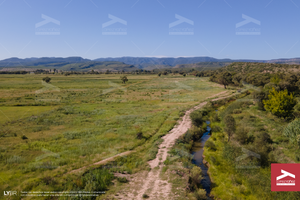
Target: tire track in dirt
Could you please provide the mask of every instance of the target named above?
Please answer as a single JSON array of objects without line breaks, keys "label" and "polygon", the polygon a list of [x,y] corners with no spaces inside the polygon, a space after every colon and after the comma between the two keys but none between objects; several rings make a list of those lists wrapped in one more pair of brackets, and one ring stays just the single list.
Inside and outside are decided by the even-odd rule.
[{"label": "tire track in dirt", "polygon": [[[151,170],[148,174],[137,195],[134,199],[139,200],[143,200],[143,194],[148,194],[150,199],[154,200],[161,199],[168,199],[172,186],[169,182],[165,180],[161,180],[159,176],[163,166],[162,164],[166,159],[168,154],[168,150],[174,145],[176,140],[182,135],[186,133],[188,129],[192,127],[192,122],[190,118],[190,114],[194,111],[205,106],[208,102],[203,102],[198,105],[187,111],[186,112],[179,124],[174,127],[168,134],[162,137],[163,141],[159,146],[158,152],[155,159],[148,162],[150,166]],[[222,95],[229,91],[224,91],[217,94],[207,98],[207,99]],[[224,98],[228,98],[225,96],[212,100],[213,101],[218,100]],[[132,194],[128,195],[132,197]]]},{"label": "tire track in dirt", "polygon": [[67,173],[67,174],[72,173],[77,173],[81,171],[85,171],[87,167],[95,165],[99,165],[104,164],[110,161],[112,161],[117,157],[118,157],[122,156],[127,155],[133,152],[134,151],[128,151],[121,153],[111,157],[105,159],[98,162],[92,164],[88,166],[83,167],[78,169],[73,170]]}]

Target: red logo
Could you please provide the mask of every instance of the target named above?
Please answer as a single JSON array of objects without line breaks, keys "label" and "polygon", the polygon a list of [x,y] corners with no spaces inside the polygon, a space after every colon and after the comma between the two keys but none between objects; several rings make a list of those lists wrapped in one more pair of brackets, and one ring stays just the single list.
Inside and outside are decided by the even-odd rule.
[{"label": "red logo", "polygon": [[300,164],[271,164],[271,191],[300,191]]}]

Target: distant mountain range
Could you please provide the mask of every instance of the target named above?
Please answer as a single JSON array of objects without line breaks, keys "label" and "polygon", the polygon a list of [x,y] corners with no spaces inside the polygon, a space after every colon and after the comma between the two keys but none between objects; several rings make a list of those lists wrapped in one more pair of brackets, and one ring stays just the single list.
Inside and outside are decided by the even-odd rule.
[{"label": "distant mountain range", "polygon": [[168,68],[203,67],[220,67],[228,65],[234,62],[252,62],[269,63],[292,64],[300,64],[300,58],[285,59],[263,60],[251,60],[243,59],[239,60],[225,59],[218,59],[210,57],[180,57],[176,58],[168,57],[164,58],[150,57],[131,57],[109,58],[99,58],[94,60],[86,59],[79,57],[69,57],[65,58],[53,57],[31,58],[20,59],[20,58],[13,57],[8,59],[2,60],[0,62],[0,69],[18,68],[53,69],[55,68],[67,71],[83,71],[98,70],[102,71],[107,70],[119,70],[129,71],[139,69],[145,69],[150,70],[158,68],[159,69]]}]

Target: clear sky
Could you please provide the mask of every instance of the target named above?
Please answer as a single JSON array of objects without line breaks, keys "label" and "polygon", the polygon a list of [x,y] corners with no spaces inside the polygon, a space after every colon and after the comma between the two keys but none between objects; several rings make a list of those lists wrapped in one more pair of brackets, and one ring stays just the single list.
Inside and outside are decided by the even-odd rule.
[{"label": "clear sky", "polygon": [[102,57],[114,57],[131,56],[138,57],[151,56],[155,57],[208,56],[218,58],[245,59],[268,59],[300,57],[300,0],[0,0],[0,59],[15,57],[23,58],[36,57],[60,57],[79,56],[90,59],[94,59]]}]

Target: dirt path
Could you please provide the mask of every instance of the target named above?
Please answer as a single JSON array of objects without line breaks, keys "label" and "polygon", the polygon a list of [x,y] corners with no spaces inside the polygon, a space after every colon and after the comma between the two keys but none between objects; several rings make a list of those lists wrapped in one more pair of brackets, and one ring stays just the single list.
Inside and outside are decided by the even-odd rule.
[{"label": "dirt path", "polygon": [[75,170],[73,170],[67,173],[67,174],[72,173],[77,173],[83,171],[85,171],[87,167],[95,165],[99,165],[104,164],[110,161],[112,161],[117,157],[127,155],[133,152],[134,151],[127,151],[116,155],[100,161],[92,164],[88,166],[83,167]]},{"label": "dirt path", "polygon": [[[201,108],[207,104],[207,102],[204,102],[187,111],[178,125],[173,128],[169,133],[162,138],[164,141],[160,144],[157,155],[155,159],[148,162],[151,168],[151,170],[143,181],[139,180],[140,188],[137,193],[133,194],[132,193],[127,195],[127,199],[142,200],[143,193],[149,195],[149,199],[153,200],[164,199],[168,199],[169,195],[171,192],[172,185],[166,180],[161,180],[159,176],[161,172],[163,165],[162,163],[166,160],[168,154],[168,150],[174,145],[176,140],[182,135],[186,133],[189,128],[191,128],[192,123],[190,117],[190,113],[197,109]],[[223,95],[229,91],[224,91],[213,96],[206,98],[212,98],[218,96]],[[225,98],[228,96],[225,96],[217,99]]]},{"label": "dirt path", "polygon": [[[155,159],[148,162],[151,168],[152,169],[158,166],[159,164],[159,159],[162,158],[160,162],[162,163],[166,160],[167,154],[167,149],[168,149],[174,145],[176,139],[178,138],[188,130],[191,126],[191,121],[189,116],[191,112],[200,108],[204,106],[207,102],[204,102],[187,111],[186,112],[183,118],[179,123],[179,125],[174,127],[170,132],[170,133],[163,137],[161,138],[165,141],[159,146],[159,150],[157,155]],[[77,173],[85,170],[87,167],[95,165],[99,165],[104,164],[110,161],[112,161],[117,157],[127,155],[131,153],[133,151],[127,151],[108,158],[84,167],[68,172],[67,174],[72,173]],[[224,96],[222,95],[224,95],[228,94],[228,91],[224,91],[207,98],[205,99],[213,98],[217,96],[222,96],[216,99],[211,100],[211,101],[215,101],[235,95],[233,94],[228,96]],[[151,170],[149,174],[149,177],[153,176],[153,171]],[[146,181],[146,185],[145,183],[144,186],[149,184],[149,181]],[[159,173],[154,175],[156,177]]]},{"label": "dirt path", "polygon": [[[168,153],[167,153],[174,144],[176,140],[182,135],[186,133],[189,128],[191,128],[192,124],[190,117],[190,113],[205,106],[208,102],[203,102],[188,111],[187,110],[181,121],[166,135],[162,137],[163,141],[160,145],[155,159],[148,162],[151,168],[150,172],[136,178],[129,182],[130,185],[137,188],[134,193],[132,190],[127,193],[125,198],[119,197],[119,199],[126,199],[143,200],[143,194],[149,195],[149,200],[168,199],[171,192],[172,186],[167,180],[163,180],[159,177],[162,170],[163,164],[167,157]],[[127,155],[133,151],[127,151],[114,156],[95,163],[91,165],[83,167],[82,168],[70,171],[69,173],[76,173],[80,172],[85,171],[87,167],[95,165],[101,165],[113,160],[117,157]],[[217,96],[222,96],[210,101],[215,101],[221,99],[234,95],[235,94],[228,94],[228,91],[224,91],[205,99],[213,98]]]}]

